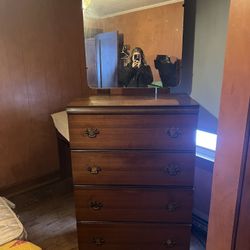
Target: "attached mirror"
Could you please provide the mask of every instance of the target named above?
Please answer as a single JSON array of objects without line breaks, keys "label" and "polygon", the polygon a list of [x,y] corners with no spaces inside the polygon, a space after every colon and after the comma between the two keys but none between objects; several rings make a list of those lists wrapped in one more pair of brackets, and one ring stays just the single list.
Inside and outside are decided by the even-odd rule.
[{"label": "attached mirror", "polygon": [[183,22],[184,14],[183,1],[177,0],[142,0],[138,1],[130,0],[123,1],[119,0],[83,0],[84,33],[87,74],[88,85],[92,88],[109,88],[120,87],[124,88],[137,87],[170,87],[178,85],[180,81],[183,31]]}]

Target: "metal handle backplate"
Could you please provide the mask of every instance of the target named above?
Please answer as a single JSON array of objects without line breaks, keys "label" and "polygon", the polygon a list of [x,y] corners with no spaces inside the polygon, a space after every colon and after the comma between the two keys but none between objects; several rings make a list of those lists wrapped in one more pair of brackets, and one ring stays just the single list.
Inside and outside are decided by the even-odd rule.
[{"label": "metal handle backplate", "polygon": [[101,210],[103,206],[103,203],[98,201],[91,201],[90,204],[90,208],[96,211]]},{"label": "metal handle backplate", "polygon": [[87,170],[93,175],[97,175],[103,170],[101,168],[97,166],[92,166],[94,167],[88,167]]},{"label": "metal handle backplate", "polygon": [[100,135],[100,131],[96,128],[88,128],[84,131],[84,135],[88,136],[90,138],[96,138],[99,133]]},{"label": "metal handle backplate", "polygon": [[166,208],[168,212],[175,212],[179,206],[178,207],[177,203],[173,202],[168,204],[167,204]]},{"label": "metal handle backplate", "polygon": [[171,138],[175,138],[173,139],[177,138],[182,135],[182,132],[180,128],[174,127],[169,128],[167,130],[167,135]]},{"label": "metal handle backplate", "polygon": [[95,245],[100,246],[104,245],[105,244],[105,240],[103,238],[99,237],[94,237],[92,241]]},{"label": "metal handle backplate", "polygon": [[163,246],[167,248],[174,248],[176,246],[176,242],[170,239],[166,240],[165,239],[162,243]]},{"label": "metal handle backplate", "polygon": [[176,176],[180,174],[181,172],[181,168],[179,164],[175,163],[171,163],[166,167],[165,167],[164,171],[170,176]]}]

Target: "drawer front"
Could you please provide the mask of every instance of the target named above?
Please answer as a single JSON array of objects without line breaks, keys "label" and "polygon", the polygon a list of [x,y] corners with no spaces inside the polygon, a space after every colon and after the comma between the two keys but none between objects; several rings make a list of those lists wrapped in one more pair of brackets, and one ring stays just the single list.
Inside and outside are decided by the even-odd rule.
[{"label": "drawer front", "polygon": [[192,114],[186,115],[182,115],[177,115],[69,115],[69,122],[70,144],[72,149],[163,149],[186,150],[195,150],[195,132],[197,116]]},{"label": "drawer front", "polygon": [[112,223],[92,224],[78,223],[78,233],[79,249],[82,250],[86,249],[91,250],[99,249],[106,250],[164,250],[168,249],[179,250],[189,250],[190,240],[190,225],[185,225],[143,224],[120,224]]},{"label": "drawer front", "polygon": [[140,185],[174,185],[193,186],[195,156],[191,153],[173,153],[146,151],[71,151],[72,161],[74,184],[107,184]]},{"label": "drawer front", "polygon": [[191,223],[193,192],[192,190],[168,189],[131,188],[97,188],[89,189],[85,187],[85,189],[76,189],[75,194],[76,212],[77,220],[84,221],[127,221],[162,222]]}]

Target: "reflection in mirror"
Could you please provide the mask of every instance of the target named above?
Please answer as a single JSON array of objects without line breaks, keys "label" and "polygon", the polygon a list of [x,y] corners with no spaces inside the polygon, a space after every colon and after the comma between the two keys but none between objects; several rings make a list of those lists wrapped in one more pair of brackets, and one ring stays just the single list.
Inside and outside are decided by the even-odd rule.
[{"label": "reflection in mirror", "polygon": [[129,87],[169,87],[178,85],[180,81],[180,74],[182,50],[183,22],[184,9],[182,0],[142,0],[138,1],[130,0],[123,1],[119,0],[83,0],[84,29],[87,75],[89,87],[96,88]]}]

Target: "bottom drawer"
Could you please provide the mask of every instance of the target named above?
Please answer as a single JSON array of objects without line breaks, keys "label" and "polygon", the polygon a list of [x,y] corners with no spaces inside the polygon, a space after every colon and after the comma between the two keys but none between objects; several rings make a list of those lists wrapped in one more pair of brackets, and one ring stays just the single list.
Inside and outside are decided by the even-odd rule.
[{"label": "bottom drawer", "polygon": [[90,223],[78,222],[78,232],[79,250],[93,250],[97,249],[108,250],[164,250],[168,249],[179,250],[188,250],[190,243],[190,235],[191,227],[190,225],[164,224],[155,224],[145,223],[141,224],[137,223]]}]

